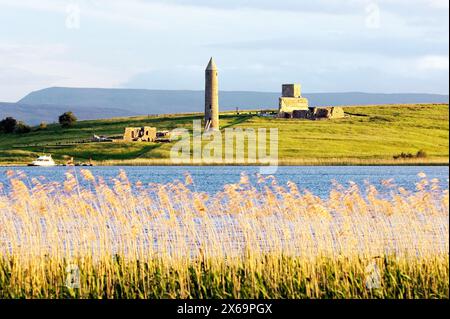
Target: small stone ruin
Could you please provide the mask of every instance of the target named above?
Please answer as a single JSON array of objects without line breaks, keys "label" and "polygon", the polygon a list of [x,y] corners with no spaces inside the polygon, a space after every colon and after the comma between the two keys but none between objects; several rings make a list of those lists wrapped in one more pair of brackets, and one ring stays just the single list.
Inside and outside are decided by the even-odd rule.
[{"label": "small stone ruin", "polygon": [[345,114],[342,107],[311,107],[306,110],[294,110],[292,113],[292,118],[307,119],[311,120],[330,119],[335,119],[344,118]]},{"label": "small stone ruin", "polygon": [[279,99],[279,103],[278,118],[296,118],[313,120],[328,119],[336,119],[343,118],[345,115],[342,107],[310,107],[308,104],[308,99],[301,96],[301,88],[300,84],[282,84],[282,95]]}]

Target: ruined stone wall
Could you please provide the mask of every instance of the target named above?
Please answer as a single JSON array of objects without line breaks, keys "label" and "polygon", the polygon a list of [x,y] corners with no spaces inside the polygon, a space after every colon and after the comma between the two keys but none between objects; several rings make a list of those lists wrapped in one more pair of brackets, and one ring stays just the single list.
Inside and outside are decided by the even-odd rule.
[{"label": "ruined stone wall", "polygon": [[345,115],[344,111],[342,107],[332,107],[331,118],[341,118],[345,117]]},{"label": "ruined stone wall", "polygon": [[280,97],[279,100],[279,112],[292,112],[295,110],[307,110],[309,106],[308,101],[308,99],[300,97],[301,98],[285,97]]},{"label": "ruined stone wall", "polygon": [[309,105],[308,104],[308,99],[301,97],[301,88],[300,84],[282,84],[282,95],[279,99],[279,117],[293,117],[293,111],[298,110],[307,110]]},{"label": "ruined stone wall", "polygon": [[144,126],[146,127],[127,127],[124,132],[123,139],[126,142],[141,141],[152,142],[156,140],[156,128],[154,127]]},{"label": "ruined stone wall", "polygon": [[325,119],[330,118],[331,112],[331,108],[315,108],[315,112],[314,115],[315,119]]},{"label": "ruined stone wall", "polygon": [[309,110],[295,110],[292,112],[292,116],[293,118],[308,119],[313,119],[314,113],[312,110],[308,109]]},{"label": "ruined stone wall", "polygon": [[138,136],[140,128],[130,127],[126,127],[125,130],[123,138],[123,140],[127,142],[131,142]]},{"label": "ruined stone wall", "polygon": [[322,107],[318,108],[315,108],[315,112],[314,117],[316,119],[337,119],[342,118],[346,115],[345,114],[342,107]]},{"label": "ruined stone wall", "polygon": [[[290,117],[295,118],[315,120],[326,119],[335,119],[344,118],[345,114],[342,107],[318,107],[314,108],[310,108],[306,110],[295,110],[291,113],[283,113],[283,117],[290,118]],[[292,116],[286,116],[286,114],[292,114]]]},{"label": "ruined stone wall", "polygon": [[141,137],[141,141],[143,141],[152,142],[156,140],[156,132],[157,132],[155,127],[149,127],[147,126],[143,128],[142,136]]},{"label": "ruined stone wall", "polygon": [[342,107],[327,107],[309,108],[308,99],[301,97],[301,88],[300,84],[282,84],[282,95],[279,99],[279,104],[278,117],[283,118],[298,118],[314,120],[319,119],[334,119],[343,118],[345,115]]}]

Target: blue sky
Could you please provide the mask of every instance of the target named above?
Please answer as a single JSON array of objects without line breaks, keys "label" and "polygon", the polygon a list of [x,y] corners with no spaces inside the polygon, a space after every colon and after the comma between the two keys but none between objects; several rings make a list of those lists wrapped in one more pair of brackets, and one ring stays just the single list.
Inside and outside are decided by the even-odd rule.
[{"label": "blue sky", "polygon": [[449,0],[326,0],[311,1],[289,0],[280,1],[272,0],[127,0],[0,0],[0,101],[15,101],[31,91],[53,86],[203,90],[203,71],[210,56],[214,56],[219,69],[221,90],[280,91],[281,83],[300,82],[305,92],[342,92],[355,91],[392,93],[407,92],[448,94],[449,78]]}]

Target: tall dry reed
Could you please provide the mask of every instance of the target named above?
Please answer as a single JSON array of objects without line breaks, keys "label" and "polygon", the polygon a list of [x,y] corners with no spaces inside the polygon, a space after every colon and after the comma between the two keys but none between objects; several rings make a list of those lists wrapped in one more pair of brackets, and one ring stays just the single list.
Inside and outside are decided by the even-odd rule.
[{"label": "tall dry reed", "polygon": [[[10,179],[0,194],[0,297],[7,298],[195,298],[441,298],[448,298],[449,264],[449,190],[440,189],[438,180],[428,180],[424,174],[413,192],[385,180],[383,193],[370,184],[363,191],[355,184],[345,187],[335,184],[328,197],[323,199],[290,183],[279,185],[273,176],[258,176],[258,183],[250,184],[248,176],[243,174],[239,183],[226,185],[222,191],[212,195],[196,191],[191,177],[187,175],[180,181],[164,184],[131,184],[123,170],[110,184],[87,170],[81,170],[81,177],[68,170],[64,183],[48,182],[35,178],[30,180],[21,172],[8,171]],[[68,276],[75,276],[75,286],[67,282]]]}]

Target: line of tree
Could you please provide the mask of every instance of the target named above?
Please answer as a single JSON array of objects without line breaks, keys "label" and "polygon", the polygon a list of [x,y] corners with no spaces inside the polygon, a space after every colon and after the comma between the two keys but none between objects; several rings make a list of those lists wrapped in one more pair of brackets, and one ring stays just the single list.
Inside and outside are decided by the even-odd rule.
[{"label": "line of tree", "polygon": [[7,133],[27,133],[31,131],[31,127],[23,122],[24,121],[17,121],[15,118],[11,117],[7,117],[0,121],[0,132]]},{"label": "line of tree", "polygon": [[[32,128],[23,121],[19,121],[12,117],[7,117],[0,121],[0,133],[27,133],[31,132]],[[72,126],[77,121],[77,117],[70,111],[69,111],[62,114],[58,117],[58,121],[62,128],[68,128]],[[47,124],[45,122],[41,122],[39,126],[39,130],[44,130],[47,128]]]}]

